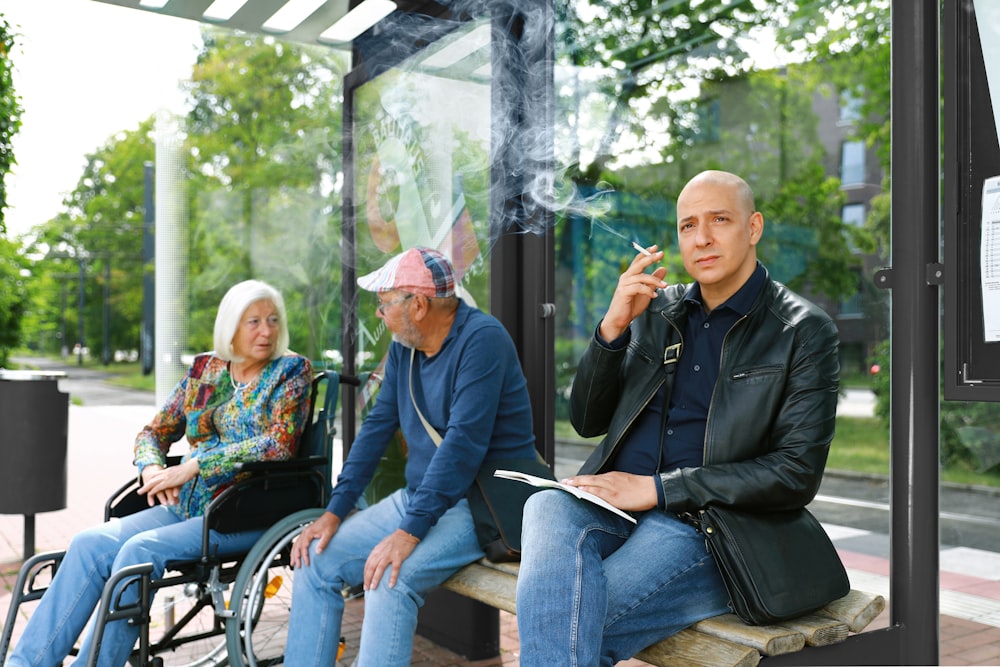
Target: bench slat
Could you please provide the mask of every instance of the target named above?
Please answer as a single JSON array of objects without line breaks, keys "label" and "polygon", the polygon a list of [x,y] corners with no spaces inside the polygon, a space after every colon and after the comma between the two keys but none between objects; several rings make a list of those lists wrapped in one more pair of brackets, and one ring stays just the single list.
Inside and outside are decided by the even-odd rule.
[{"label": "bench slat", "polygon": [[759,652],[753,648],[701,633],[689,628],[684,630],[641,651],[634,657],[660,667],[719,667],[723,665],[731,665],[735,667],[757,667],[761,659]]},{"label": "bench slat", "polygon": [[802,634],[808,646],[824,646],[843,641],[851,633],[848,625],[842,621],[823,616],[817,613],[784,621],[780,625],[789,628]]},{"label": "bench slat", "polygon": [[751,647],[766,655],[778,655],[798,651],[805,647],[806,640],[802,633],[790,628],[779,626],[754,626],[746,624],[736,614],[727,614],[699,621],[692,628],[701,633]]},{"label": "bench slat", "polygon": [[477,564],[483,567],[512,575],[516,578],[519,574],[520,562],[506,562],[498,563],[492,562],[485,558],[478,560]]},{"label": "bench slat", "polygon": [[494,568],[484,566],[479,563],[473,563],[458,571],[444,583],[443,587],[462,595],[476,600],[516,615],[515,593],[516,589],[516,578],[512,575]]},{"label": "bench slat", "polygon": [[[763,656],[793,653],[807,646],[822,646],[843,641],[851,633],[860,632],[884,610],[886,600],[881,596],[852,590],[847,596],[830,604],[813,614],[769,626],[753,626],[746,624],[732,613],[704,620],[640,652],[636,657],[658,667],[721,667],[727,665],[735,667],[757,667]],[[444,583],[444,588],[516,615],[516,588],[519,563],[492,563],[484,559],[460,570]]]},{"label": "bench slat", "polygon": [[862,631],[884,611],[885,605],[885,600],[883,596],[870,594],[855,590],[851,590],[846,596],[829,604],[815,613],[847,623],[851,633],[858,633]]}]

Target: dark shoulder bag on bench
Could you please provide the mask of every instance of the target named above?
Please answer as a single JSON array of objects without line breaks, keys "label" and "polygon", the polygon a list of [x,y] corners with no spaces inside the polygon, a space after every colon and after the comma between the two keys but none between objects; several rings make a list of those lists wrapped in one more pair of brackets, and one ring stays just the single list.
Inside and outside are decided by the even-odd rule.
[{"label": "dark shoulder bag on bench", "polygon": [[[467,496],[478,539],[487,559],[493,562],[511,562],[520,560],[521,542],[521,528],[524,503],[530,495],[542,489],[517,481],[494,477],[495,470],[500,469],[514,470],[549,479],[555,478],[542,457],[538,456],[534,459],[502,459],[487,461],[483,463]],[[413,394],[412,372],[415,350],[411,349],[409,387],[414,408],[434,445],[439,445],[443,438],[424,417]]]},{"label": "dark shoulder bag on bench", "polygon": [[547,479],[555,479],[545,461],[539,457],[535,459],[498,459],[484,462],[473,485],[468,492],[467,497],[480,545],[491,562],[511,562],[520,560],[523,506],[529,496],[542,489],[519,481],[495,477],[494,472],[498,469],[515,470]]},{"label": "dark shoulder bag on bench", "polygon": [[744,621],[753,625],[766,625],[812,612],[848,594],[850,590],[849,579],[835,548],[822,526],[807,509],[759,513],[711,506],[688,516],[705,536],[708,547],[714,556],[732,601],[735,613]]}]

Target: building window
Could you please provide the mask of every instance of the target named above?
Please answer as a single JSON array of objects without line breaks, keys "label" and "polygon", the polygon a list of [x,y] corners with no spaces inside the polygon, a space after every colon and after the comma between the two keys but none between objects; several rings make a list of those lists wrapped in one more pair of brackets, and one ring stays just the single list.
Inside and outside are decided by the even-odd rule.
[{"label": "building window", "polygon": [[698,101],[691,106],[690,113],[685,115],[678,123],[678,135],[690,144],[700,144],[717,143],[720,137],[721,109],[718,99],[705,98]]},{"label": "building window", "polygon": [[840,124],[850,124],[861,120],[861,112],[862,98],[857,96],[853,91],[845,90],[840,93],[839,118]]},{"label": "building window", "polygon": [[720,104],[717,99],[703,101],[697,108],[698,120],[698,125],[694,139],[696,143],[715,143],[719,141],[720,135],[721,113]]},{"label": "building window", "polygon": [[[843,206],[841,215],[843,223],[848,226],[856,228],[864,228],[866,216],[865,205],[862,203],[851,203]],[[851,232],[847,232],[848,245],[852,252],[857,252],[858,248],[854,244],[851,239]]]},{"label": "building window", "polygon": [[862,203],[845,204],[842,209],[842,220],[845,224],[857,227],[863,227],[864,225],[866,216],[865,211],[865,205]]},{"label": "building window", "polygon": [[865,145],[863,141],[846,142],[842,145],[841,168],[841,182],[842,186],[862,185],[865,180]]},{"label": "building window", "polygon": [[863,315],[861,298],[862,280],[860,273],[857,273],[857,287],[854,294],[841,300],[839,310],[839,314],[841,318],[859,318]]}]

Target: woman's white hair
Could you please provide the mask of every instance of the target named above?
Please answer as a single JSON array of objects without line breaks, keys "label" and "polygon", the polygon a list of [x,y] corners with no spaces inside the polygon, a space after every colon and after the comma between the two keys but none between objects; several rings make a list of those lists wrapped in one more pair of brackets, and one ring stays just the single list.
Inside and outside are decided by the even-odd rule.
[{"label": "woman's white hair", "polygon": [[252,304],[262,300],[271,302],[277,311],[279,320],[278,337],[271,359],[275,359],[285,354],[288,350],[289,338],[285,305],[280,292],[270,285],[258,280],[248,280],[238,283],[229,289],[219,305],[214,327],[213,342],[216,355],[225,360],[239,362],[244,360],[236,357],[232,343],[244,312]]}]

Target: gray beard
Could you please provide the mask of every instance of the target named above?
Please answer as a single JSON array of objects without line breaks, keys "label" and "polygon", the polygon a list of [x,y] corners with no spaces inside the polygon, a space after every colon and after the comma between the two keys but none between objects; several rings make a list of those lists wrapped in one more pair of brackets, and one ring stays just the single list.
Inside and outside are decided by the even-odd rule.
[{"label": "gray beard", "polygon": [[392,340],[409,348],[418,349],[423,342],[423,337],[420,332],[413,323],[411,319],[407,319],[403,324],[400,332],[392,334]]}]

